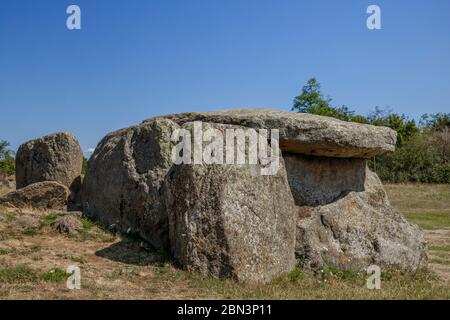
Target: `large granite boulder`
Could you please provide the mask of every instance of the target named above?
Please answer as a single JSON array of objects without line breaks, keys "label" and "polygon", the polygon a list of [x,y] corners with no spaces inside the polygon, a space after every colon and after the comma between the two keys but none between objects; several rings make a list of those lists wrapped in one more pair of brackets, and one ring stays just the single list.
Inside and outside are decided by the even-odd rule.
[{"label": "large granite boulder", "polygon": [[[291,271],[295,266],[294,250],[295,240],[295,204],[290,191],[283,160],[280,158],[279,169],[275,175],[260,175],[260,163],[254,165],[248,164],[186,164],[174,165],[168,174],[166,184],[166,205],[169,221],[171,252],[178,263],[189,270],[216,277],[226,277],[245,282],[258,283],[265,283],[284,272]],[[230,128],[236,129],[236,126],[203,123],[204,128],[214,128],[221,131]],[[248,142],[246,150],[248,157]]]},{"label": "large granite boulder", "polygon": [[333,118],[303,113],[288,112],[269,109],[233,109],[224,111],[208,112],[199,112],[185,113],[163,116],[161,117],[173,120],[180,125],[187,122],[198,121],[237,125],[254,128],[280,129],[280,147],[283,151],[302,154],[331,157],[354,158],[361,158],[384,154],[395,150],[396,132],[388,128],[343,121]]},{"label": "large granite boulder", "polygon": [[75,179],[80,176],[82,168],[83,153],[78,141],[72,133],[66,133],[60,132],[26,142],[20,146],[16,155],[16,180],[17,190],[33,183],[47,181],[56,181],[70,188]]},{"label": "large granite boulder", "polygon": [[[90,160],[82,188],[82,199],[85,212],[122,232],[136,233],[158,248],[169,248],[174,258],[182,267],[218,277],[230,277],[240,281],[266,282],[281,273],[292,269],[294,265],[294,253],[308,268],[315,269],[330,264],[346,269],[361,270],[371,264],[414,271],[426,265],[426,251],[423,233],[404,219],[391,207],[378,177],[366,168],[366,157],[392,152],[395,147],[396,133],[391,129],[341,121],[332,118],[262,109],[244,109],[216,112],[178,114],[153,118],[138,125],[111,133],[100,142]],[[222,132],[228,128],[279,129],[282,154],[276,175],[261,175],[261,164],[177,164],[171,157],[175,143],[171,138],[176,129],[192,130],[192,121],[203,121],[202,125]]]},{"label": "large granite boulder", "polygon": [[9,193],[1,197],[0,198],[0,206],[9,209],[19,209],[42,210],[53,210],[62,209],[66,207],[70,193],[67,187],[59,183],[51,181],[34,183],[25,187]]},{"label": "large granite boulder", "polygon": [[138,234],[157,248],[168,247],[168,220],[161,188],[167,172],[172,165],[171,158],[171,133],[179,126],[170,120],[158,119],[139,126],[135,126],[110,133],[99,143],[89,161],[88,169],[83,181],[82,192],[82,199],[84,210],[88,215],[99,220],[106,225],[114,227],[118,231]]},{"label": "large granite boulder", "polygon": [[[310,175],[317,175],[312,179],[307,179],[304,188],[292,189],[298,205],[296,244],[296,255],[308,269],[316,270],[330,265],[346,270],[363,270],[373,264],[377,265],[383,268],[394,268],[414,272],[426,266],[427,262],[425,234],[416,226],[408,222],[394,209],[390,205],[382,185],[377,175],[365,167],[361,168],[361,163],[357,163],[352,170],[354,175],[341,180],[341,175],[345,174],[345,164],[341,166],[344,172],[332,170],[333,166],[322,166],[329,159],[317,159],[317,166],[323,167],[314,169],[308,166]],[[288,172],[291,182],[295,180],[298,184],[302,184],[298,176],[293,175]],[[342,159],[335,159],[334,169],[339,169]],[[334,172],[338,182],[322,178],[327,177],[331,178]],[[303,194],[298,191],[316,189],[317,190]],[[341,188],[341,193],[336,192],[337,183]],[[314,189],[311,181],[319,182]],[[295,160],[297,164],[305,162]],[[294,161],[290,159],[285,162]],[[353,183],[348,182],[353,179]]]}]

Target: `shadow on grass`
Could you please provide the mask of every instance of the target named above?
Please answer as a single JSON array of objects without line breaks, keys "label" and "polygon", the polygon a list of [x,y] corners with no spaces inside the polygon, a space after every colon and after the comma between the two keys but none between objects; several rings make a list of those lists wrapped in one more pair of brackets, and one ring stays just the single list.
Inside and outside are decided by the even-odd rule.
[{"label": "shadow on grass", "polygon": [[127,264],[143,266],[148,265],[154,265],[158,266],[170,261],[170,260],[166,252],[148,247],[149,245],[143,242],[128,238],[124,238],[121,242],[115,243],[108,247],[97,251],[96,255],[110,260]]}]

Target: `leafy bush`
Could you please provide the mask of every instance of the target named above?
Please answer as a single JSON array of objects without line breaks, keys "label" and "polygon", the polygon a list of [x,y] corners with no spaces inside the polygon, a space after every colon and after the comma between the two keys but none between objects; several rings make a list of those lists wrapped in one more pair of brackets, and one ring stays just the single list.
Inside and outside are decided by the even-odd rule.
[{"label": "leafy bush", "polygon": [[87,171],[88,164],[88,160],[84,157],[83,156],[82,169],[82,175],[85,175]]},{"label": "leafy bush", "polygon": [[10,143],[6,141],[2,140],[0,140],[0,160],[7,158],[12,157],[13,153],[14,154],[12,150],[9,150],[8,148],[10,145]]},{"label": "leafy bush", "polygon": [[424,134],[419,134],[406,141],[404,145],[400,147],[392,154],[375,158],[369,161],[369,165],[379,176],[383,181],[396,182],[412,182],[435,183],[450,183],[450,163],[443,161],[435,150],[435,146],[430,142],[428,137]]},{"label": "leafy bush", "polygon": [[383,181],[396,182],[450,183],[450,114],[440,113],[433,115],[426,114],[422,116],[418,126],[414,120],[410,119],[405,114],[399,115],[388,109],[377,108],[366,117],[357,115],[346,107],[331,107],[332,98],[325,98],[321,91],[321,86],[314,77],[302,88],[301,94],[294,99],[293,111],[329,116],[342,120],[388,127],[397,132],[397,138],[396,151],[392,154],[373,158],[369,161],[369,165],[379,176]]},{"label": "leafy bush", "polygon": [[0,174],[7,175],[11,175],[15,173],[15,161],[13,157],[13,151],[8,149],[9,145],[10,146],[9,142],[2,140],[0,140]]},{"label": "leafy bush", "polygon": [[7,158],[0,160],[0,174],[4,174],[8,176],[11,175],[13,175],[15,172],[15,162],[14,158]]},{"label": "leafy bush", "polygon": [[311,78],[303,88],[301,94],[294,98],[294,102],[292,110],[296,110],[303,113],[309,113],[324,116],[334,117],[346,121],[352,121],[353,118],[359,122],[365,122],[366,120],[361,116],[355,116],[353,111],[350,111],[347,106],[335,107],[331,106],[332,99],[328,97],[324,97],[321,91],[321,85],[315,78]]}]

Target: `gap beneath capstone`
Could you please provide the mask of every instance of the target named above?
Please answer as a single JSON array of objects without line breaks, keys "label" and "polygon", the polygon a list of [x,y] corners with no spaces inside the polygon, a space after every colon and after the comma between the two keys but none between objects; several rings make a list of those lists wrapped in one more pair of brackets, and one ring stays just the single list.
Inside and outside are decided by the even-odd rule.
[{"label": "gap beneath capstone", "polygon": [[319,206],[328,204],[336,201],[345,196],[350,192],[360,192],[364,191],[364,185],[366,170],[366,160],[359,158],[337,158],[313,156],[294,154],[283,152],[283,157],[285,162],[288,180],[295,202],[296,206]]}]

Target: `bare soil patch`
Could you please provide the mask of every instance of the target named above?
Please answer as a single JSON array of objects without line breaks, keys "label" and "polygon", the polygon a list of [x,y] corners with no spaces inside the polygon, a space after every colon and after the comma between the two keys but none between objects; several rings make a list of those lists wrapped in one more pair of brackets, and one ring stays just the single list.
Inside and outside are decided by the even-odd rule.
[{"label": "bare soil patch", "polygon": [[[445,225],[445,219],[433,219],[429,221],[411,213],[425,214],[429,212],[447,213],[448,188],[441,186],[407,186],[406,196],[402,185],[388,185],[387,190],[393,203],[407,218],[431,228],[426,231],[429,242],[430,270],[411,275],[388,271],[383,272],[381,290],[370,290],[366,288],[366,274],[327,269],[316,275],[306,274],[300,268],[265,285],[250,285],[238,284],[231,281],[208,278],[181,270],[171,262],[166,253],[155,251],[139,240],[126,238],[105,231],[91,221],[81,218],[82,230],[72,235],[59,233],[51,225],[63,212],[29,213],[0,212],[0,299],[450,299],[449,267],[445,262],[449,260],[450,244],[450,226]],[[79,266],[81,271],[81,290],[71,290],[66,287],[66,268],[71,265]],[[423,202],[422,207],[417,207],[419,197],[428,198],[432,194],[435,202]],[[417,205],[412,206],[404,197],[413,198]],[[31,215],[32,219],[24,218]]]}]

